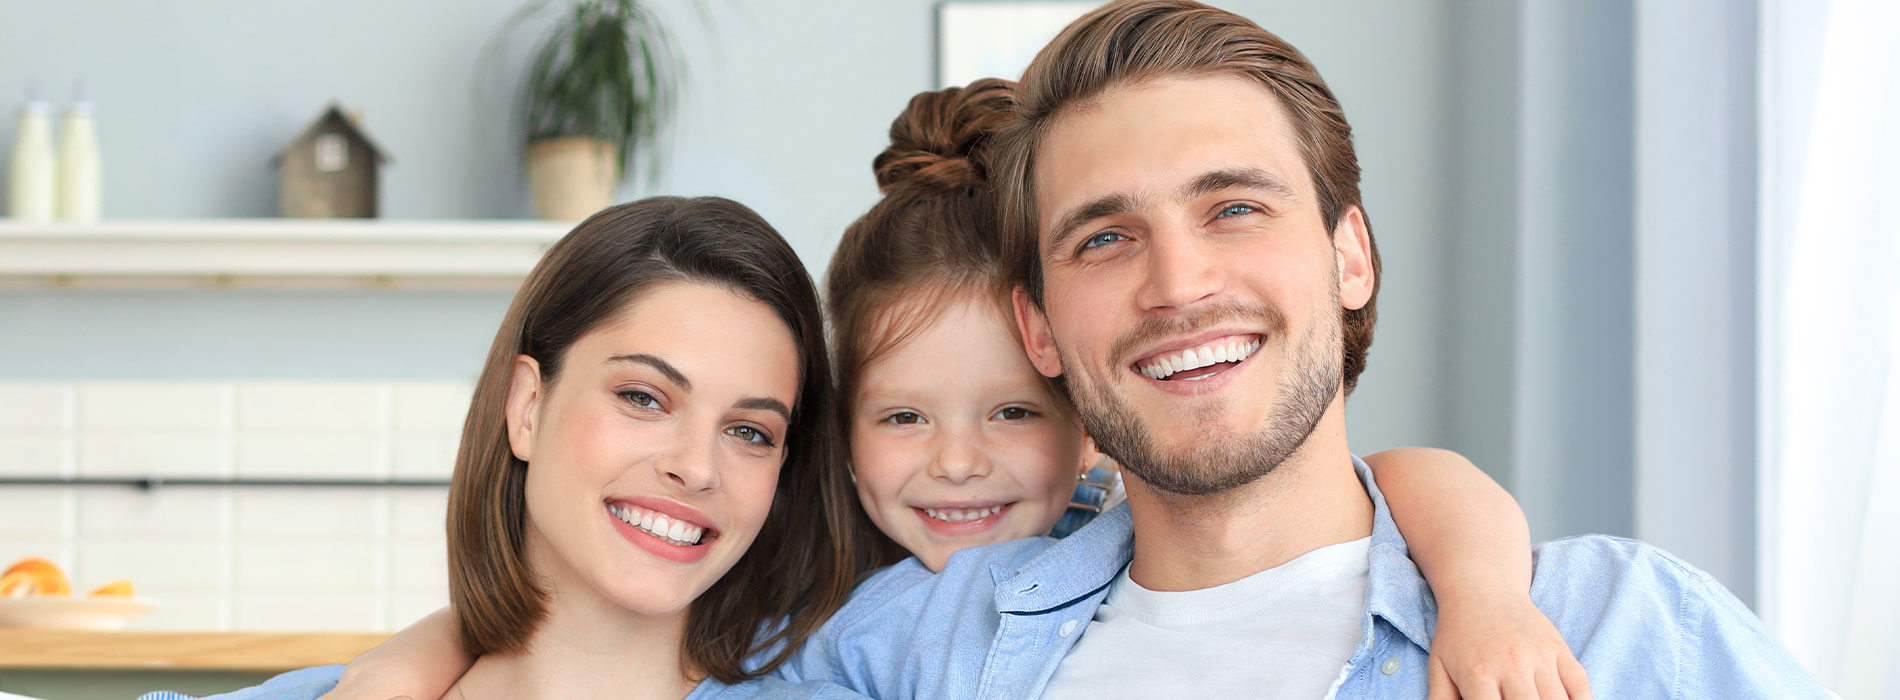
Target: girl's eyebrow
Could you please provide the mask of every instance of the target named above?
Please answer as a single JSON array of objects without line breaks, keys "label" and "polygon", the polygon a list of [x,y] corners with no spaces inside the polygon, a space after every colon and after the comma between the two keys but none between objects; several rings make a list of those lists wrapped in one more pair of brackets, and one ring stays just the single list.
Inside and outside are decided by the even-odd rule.
[{"label": "girl's eyebrow", "polygon": [[670,381],[689,393],[692,389],[692,384],[683,373],[670,363],[654,355],[642,353],[634,354],[617,355],[606,359],[605,364],[634,364],[647,366],[662,374]]}]

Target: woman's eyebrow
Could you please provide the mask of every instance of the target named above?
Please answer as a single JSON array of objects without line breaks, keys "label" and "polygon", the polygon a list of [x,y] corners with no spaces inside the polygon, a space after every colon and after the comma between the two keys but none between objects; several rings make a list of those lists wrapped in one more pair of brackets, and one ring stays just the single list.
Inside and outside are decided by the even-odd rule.
[{"label": "woman's eyebrow", "polygon": [[767,397],[750,397],[734,403],[734,408],[749,410],[765,410],[778,413],[788,421],[790,420],[790,409],[785,403],[775,398]]},{"label": "woman's eyebrow", "polygon": [[684,374],[671,364],[660,358],[650,354],[641,353],[612,356],[605,361],[609,364],[637,364],[647,366],[660,373],[673,383],[690,392],[692,388],[691,383]]}]

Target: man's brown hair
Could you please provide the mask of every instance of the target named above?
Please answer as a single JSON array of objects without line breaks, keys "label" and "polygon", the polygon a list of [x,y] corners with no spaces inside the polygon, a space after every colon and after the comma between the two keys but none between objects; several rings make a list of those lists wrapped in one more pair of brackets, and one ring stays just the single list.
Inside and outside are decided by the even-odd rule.
[{"label": "man's brown hair", "polygon": [[[1005,267],[1010,283],[1023,286],[1038,306],[1044,299],[1034,173],[1036,152],[1054,122],[1068,110],[1082,107],[1109,89],[1168,77],[1237,76],[1255,81],[1276,97],[1291,123],[1294,139],[1313,185],[1326,229],[1335,230],[1350,207],[1361,207],[1358,166],[1349,127],[1339,103],[1309,60],[1287,42],[1238,15],[1189,0],[1125,0],[1104,5],[1072,23],[1036,56],[1022,78],[1019,118],[998,136],[991,173],[995,180]],[[1370,245],[1375,287],[1364,307],[1343,312],[1344,360],[1342,370],[1345,390],[1350,394],[1364,368],[1376,318],[1376,294],[1382,275],[1376,242]]]},{"label": "man's brown hair", "polygon": [[[784,444],[786,453],[768,516],[753,543],[728,572],[689,605],[681,663],[727,684],[756,677],[780,664],[846,599],[860,572],[868,569],[867,546],[851,517],[860,511],[831,431],[832,386],[816,289],[789,245],[758,214],[735,202],[718,198],[657,197],[605,209],[580,224],[545,254],[516,294],[488,354],[465,421],[447,506],[450,595],[465,650],[473,655],[522,651],[545,612],[546,592],[539,587],[526,557],[525,463],[510,450],[504,408],[517,355],[535,358],[545,384],[558,383],[567,348],[658,283],[681,281],[714,284],[766,305],[787,325],[799,353],[800,383]],[[773,651],[759,667],[747,667],[747,659]]]}]

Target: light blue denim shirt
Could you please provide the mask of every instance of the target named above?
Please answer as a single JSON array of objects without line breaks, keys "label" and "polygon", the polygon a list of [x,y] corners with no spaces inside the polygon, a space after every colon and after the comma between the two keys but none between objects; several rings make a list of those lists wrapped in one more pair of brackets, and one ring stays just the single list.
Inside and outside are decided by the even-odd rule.
[{"label": "light blue denim shirt", "polygon": [[[1062,659],[1088,627],[1111,582],[1133,557],[1133,525],[1125,505],[1111,510],[1061,541],[1036,538],[967,549],[950,557],[943,572],[934,575],[913,558],[873,575],[779,673],[790,680],[827,679],[881,700],[956,698],[1010,700],[1040,696]],[[1829,697],[1745,607],[1710,576],[1651,546],[1625,539],[1585,535],[1547,543],[1537,548],[1531,598],[1554,622],[1588,672],[1596,698],[1707,698],[1713,700],[1824,698]],[[1422,699],[1427,695],[1427,659],[1436,620],[1435,600],[1412,560],[1367,466],[1355,457],[1353,463],[1375,506],[1362,641],[1345,670],[1337,698]]]},{"label": "light blue denim shirt", "polygon": [[[144,694],[137,700],[314,700],[334,688],[344,667],[339,664],[301,669],[281,674],[258,686],[202,698],[169,691],[160,691]],[[852,693],[832,684],[816,681],[797,683],[770,678],[731,686],[711,680],[700,683],[684,700],[863,700],[862,696]]]}]

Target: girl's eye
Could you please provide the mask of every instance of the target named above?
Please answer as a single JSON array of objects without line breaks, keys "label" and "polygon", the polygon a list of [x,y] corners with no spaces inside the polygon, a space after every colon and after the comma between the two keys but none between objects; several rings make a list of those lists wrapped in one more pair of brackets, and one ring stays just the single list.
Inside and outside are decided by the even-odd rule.
[{"label": "girl's eye", "polygon": [[725,433],[739,438],[745,442],[766,447],[775,447],[776,443],[763,431],[755,427],[742,425],[727,429]]},{"label": "girl's eye", "polygon": [[634,390],[618,392],[618,395],[630,403],[637,407],[647,409],[656,409],[660,408],[658,401],[649,392]]},{"label": "girl's eye", "polygon": [[1245,204],[1230,204],[1222,209],[1217,215],[1217,218],[1224,218],[1251,213],[1257,211],[1253,206]]},{"label": "girl's eye", "polygon": [[1024,420],[1034,415],[1032,411],[1022,407],[1012,406],[1003,408],[996,413],[992,418],[1008,421],[1019,421]]},{"label": "girl's eye", "polygon": [[1087,239],[1080,245],[1083,250],[1100,247],[1112,243],[1127,240],[1127,237],[1119,233],[1111,231],[1106,231],[1092,236]]},{"label": "girl's eye", "polygon": [[920,414],[909,411],[901,411],[888,416],[885,421],[896,424],[905,425],[923,423],[923,418]]}]

